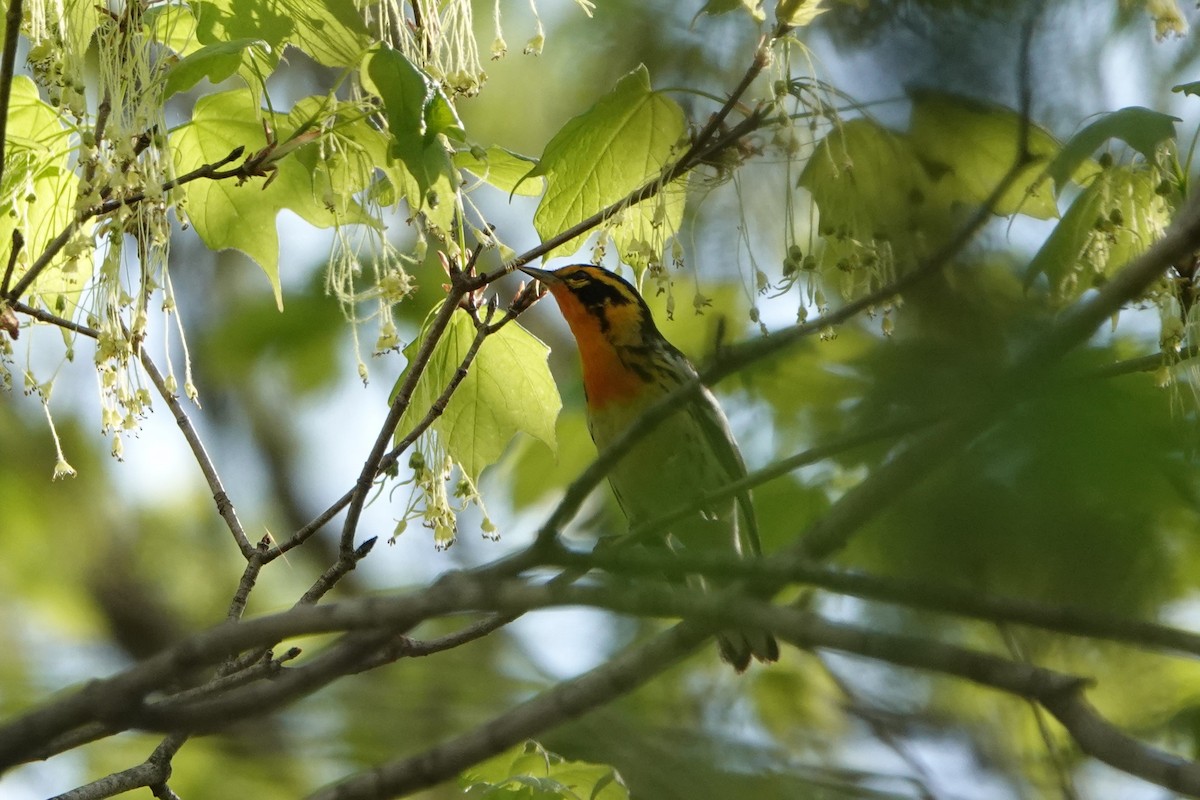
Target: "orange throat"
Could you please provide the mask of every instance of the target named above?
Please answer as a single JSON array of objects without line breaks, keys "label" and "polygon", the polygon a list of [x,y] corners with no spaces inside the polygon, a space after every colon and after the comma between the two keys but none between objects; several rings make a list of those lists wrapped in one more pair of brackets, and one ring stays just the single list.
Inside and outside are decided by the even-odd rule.
[{"label": "orange throat", "polygon": [[617,348],[601,328],[600,319],[585,307],[568,291],[552,291],[577,342],[582,364],[583,379],[589,409],[595,411],[613,403],[626,404],[637,398],[645,388],[643,379],[621,361]]},{"label": "orange throat", "polygon": [[600,334],[597,326],[597,336],[586,343],[584,339],[578,339],[582,365],[583,379],[589,409],[596,410],[614,403],[626,404],[637,398],[645,388],[643,379],[621,362],[615,349]]}]

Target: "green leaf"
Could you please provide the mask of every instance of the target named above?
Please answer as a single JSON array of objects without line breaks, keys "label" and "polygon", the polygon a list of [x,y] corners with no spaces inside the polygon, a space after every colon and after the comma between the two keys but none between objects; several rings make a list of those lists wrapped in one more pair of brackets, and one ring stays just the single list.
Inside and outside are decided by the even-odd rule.
[{"label": "green leaf", "polygon": [[99,5],[93,0],[65,0],[62,4],[65,18],[67,35],[65,58],[80,61],[85,58],[92,39],[100,27],[100,18]]},{"label": "green leaf", "polygon": [[[1097,180],[1077,196],[1029,264],[1025,277],[1025,284],[1028,288],[1040,274],[1046,274],[1054,294],[1064,296],[1066,277],[1075,271],[1081,255],[1092,235],[1103,201],[1102,193],[1103,181]],[[1074,297],[1078,292],[1068,293]]]},{"label": "green leaf", "polygon": [[196,35],[197,22],[188,6],[169,3],[147,9],[144,16],[144,23],[150,38],[154,41],[165,46],[182,58],[204,47]]},{"label": "green leaf", "polygon": [[[264,271],[274,291],[278,306],[283,308],[279,273],[276,216],[287,207],[315,226],[329,227],[341,222],[361,222],[365,220],[343,203],[340,216],[338,204],[328,200],[328,183],[301,160],[304,148],[275,162],[276,172],[269,186],[264,186],[265,179],[253,178],[240,185],[232,180],[195,180],[185,186],[188,216],[205,245],[214,250],[233,248],[248,254]],[[197,102],[192,121],[175,132],[170,141],[176,151],[176,167],[181,174],[226,157],[235,147],[245,147],[247,154],[266,146],[261,120],[265,116],[248,88],[204,96]],[[279,114],[270,116],[278,141],[285,142],[297,126],[293,120]]]},{"label": "green leaf", "polygon": [[[485,468],[497,461],[516,432],[524,432],[555,448],[555,420],[562,404],[547,364],[548,347],[513,321],[486,338],[467,374],[432,427],[446,447],[451,457],[474,482]],[[405,436],[428,411],[457,372],[476,335],[475,323],[465,311],[456,310],[446,331],[438,341],[397,430],[397,437]],[[424,329],[421,336],[407,347],[404,354],[412,361],[425,335]]]},{"label": "green leaf", "polygon": [[269,45],[262,39],[239,39],[228,42],[203,46],[174,65],[167,74],[164,92],[164,100],[179,92],[187,90],[205,78],[215,85],[227,79],[236,73],[247,58],[254,59],[256,51],[264,54],[269,52]]},{"label": "green leaf", "polygon": [[[24,76],[15,76],[11,88],[3,182],[0,187],[0,246],[6,254],[15,228],[25,237],[25,245],[19,256],[15,275],[19,278],[24,269],[72,221],[78,180],[70,164],[71,130],[55,109],[43,102],[33,81]],[[30,292],[57,313],[67,313],[94,269],[89,250],[85,253],[61,253],[36,281]],[[85,238],[91,233],[92,223],[83,225],[80,235]]]},{"label": "green leaf", "polygon": [[545,750],[539,743],[530,740],[466,770],[460,776],[459,785],[466,790],[480,790],[483,798],[522,800],[556,800],[563,797],[572,800],[628,800],[629,792],[619,774],[610,766],[570,760]]},{"label": "green leaf", "polygon": [[[941,93],[921,91],[915,92],[910,134],[912,145],[935,179],[947,207],[955,203],[977,205],[984,202],[1015,162],[1022,121],[1019,114],[1010,109]],[[1058,152],[1058,143],[1048,132],[1034,125],[1029,126],[1028,148],[1034,161],[1021,170],[1010,189],[1001,197],[994,210],[997,215],[1007,216],[1018,212],[1041,219],[1055,218],[1058,213],[1053,193],[1042,181],[1042,165]]]},{"label": "green leaf", "polygon": [[758,22],[764,21],[766,16],[763,7],[763,0],[708,0],[699,13],[713,16],[727,13],[739,9],[744,9]]},{"label": "green leaf", "polygon": [[[857,249],[883,243],[907,260],[923,253],[920,235],[934,190],[907,137],[889,131],[872,120],[860,117],[836,128],[820,141],[800,177],[799,184],[810,192],[820,212],[819,231],[825,243],[821,256],[823,268],[834,268]],[[847,295],[856,291],[847,286]]]},{"label": "green leaf", "polygon": [[1138,255],[1161,236],[1170,220],[1171,211],[1167,200],[1156,191],[1162,177],[1157,169],[1139,166],[1113,167],[1101,172],[1075,200],[1063,218],[1031,262],[1026,274],[1027,286],[1040,274],[1047,274],[1054,299],[1060,303],[1071,302],[1086,290],[1102,283],[1116,270]]},{"label": "green leaf", "polygon": [[[544,241],[617,201],[659,175],[686,135],[686,122],[682,111],[674,101],[651,90],[647,68],[640,66],[620,80],[613,90],[587,111],[569,121],[549,142],[540,161],[527,177],[547,176],[547,190],[534,216],[535,228]],[[643,238],[648,230],[676,230],[682,219],[682,196],[657,213],[655,204],[642,203],[624,211],[628,242]],[[576,251],[583,242],[578,237],[546,254],[546,259]]]},{"label": "green leaf", "polygon": [[468,172],[485,182],[507,193],[525,196],[536,196],[541,194],[544,188],[544,182],[540,180],[523,180],[535,164],[535,160],[512,152],[501,147],[492,145],[485,150],[477,148],[455,152],[453,162],[455,166]]},{"label": "green leaf", "polygon": [[687,195],[688,175],[684,175],[663,188],[653,197],[631,208],[625,209],[613,218],[609,226],[609,233],[622,261],[632,267],[639,273],[653,263],[662,263],[666,242],[678,229],[682,221]]},{"label": "green leaf", "polygon": [[400,187],[414,211],[423,211],[437,227],[448,230],[455,208],[455,172],[450,156],[439,135],[462,141],[465,135],[457,113],[437,83],[397,51],[383,45],[368,56],[362,72],[364,88],[380,97],[383,101],[393,144],[391,154],[407,167],[407,176],[399,176]]},{"label": "green leaf", "polygon": [[1146,108],[1134,106],[1125,108],[1103,115],[1071,138],[1047,168],[1047,173],[1054,179],[1056,191],[1060,191],[1066,181],[1073,178],[1080,167],[1093,152],[1110,139],[1114,138],[1123,141],[1150,161],[1154,160],[1156,151],[1160,144],[1175,137],[1175,125],[1179,118]]},{"label": "green leaf", "polygon": [[345,67],[358,64],[364,52],[370,45],[370,38],[365,24],[354,4],[340,0],[190,0],[197,21],[199,38],[203,44],[215,44],[241,39],[261,39],[269,43],[277,61],[285,46],[295,46],[324,66]]},{"label": "green leaf", "polygon": [[1200,96],[1200,81],[1191,82],[1182,84],[1172,87],[1172,92],[1178,93],[1182,93],[1185,95]]},{"label": "green leaf", "polygon": [[803,27],[812,23],[816,18],[830,9],[826,6],[822,6],[820,0],[778,0],[775,12],[778,22],[795,27]]},{"label": "green leaf", "polygon": [[440,133],[461,142],[465,135],[460,119],[438,83],[407,59],[402,53],[382,44],[367,57],[363,72],[364,87],[383,100],[391,134],[399,141],[408,139],[417,140],[423,145],[433,144]]}]

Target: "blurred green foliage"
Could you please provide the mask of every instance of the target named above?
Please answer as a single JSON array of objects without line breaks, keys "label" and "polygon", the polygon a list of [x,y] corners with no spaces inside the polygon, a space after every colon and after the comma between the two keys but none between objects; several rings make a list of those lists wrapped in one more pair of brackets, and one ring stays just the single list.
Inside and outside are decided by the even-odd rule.
[{"label": "blurred green foliage", "polygon": [[[754,468],[886,423],[945,419],[1022,391],[1022,401],[864,528],[837,560],[840,567],[1148,619],[1194,613],[1200,520],[1195,399],[1185,381],[1163,388],[1155,372],[1099,376],[1099,367],[1159,347],[1150,323],[1099,336],[1037,387],[1008,387],[1002,380],[1015,355],[1055,320],[1055,307],[1092,289],[1091,279],[1062,292],[1062,281],[1107,246],[1096,282],[1142,248],[1167,213],[1152,152],[1125,153],[1110,135],[1072,165],[1073,187],[1024,172],[1003,208],[1039,218],[1064,217],[1030,267],[1048,281],[1024,283],[1032,238],[994,227],[946,273],[876,314],[810,339],[717,385]],[[1046,797],[1058,780],[1038,723],[1025,703],[944,678],[845,664],[789,649],[780,663],[736,678],[706,648],[621,701],[541,737],[549,751],[619,771],[634,798],[912,797],[930,787],[902,758],[864,770],[858,749],[892,747],[868,721],[884,721],[897,740],[971,753],[970,772]],[[118,668],[223,619],[243,564],[196,474],[151,498],[128,485],[155,468],[156,447],[184,447],[169,425],[163,443],[139,443],[126,466],[107,461],[89,401],[52,406],[76,479],[51,482],[55,458],[35,395],[0,397],[0,649],[0,709],[10,715],[65,687]],[[771,269],[762,288],[739,247],[750,240],[761,264],[782,262],[784,236],[754,237],[755,226],[795,227],[827,271],[838,271],[839,249],[887,238],[909,261],[936,245],[1006,167],[1014,126],[1011,96],[966,103],[947,93],[920,94],[906,126],[859,116],[805,142],[817,155],[803,179],[824,218],[779,203],[777,151],[752,141],[772,175],[740,186],[743,218],[720,204],[721,180],[691,186],[704,211],[671,217],[687,234],[687,263],[641,277],[662,332],[699,364],[758,331],[751,308],[769,328],[782,327],[814,299]],[[252,538],[290,533],[351,485],[362,456],[348,440],[379,423],[385,389],[399,376],[446,279],[432,251],[411,266],[415,290],[395,313],[406,353],[372,360],[373,386],[359,393],[350,337],[317,257],[280,266],[285,313],[236,258],[182,250],[188,269],[177,277],[191,348],[203,399],[202,430],[245,513]],[[416,752],[488,720],[558,680],[544,656],[565,646],[503,631],[434,657],[407,660],[343,680],[279,714],[188,743],[175,762],[172,788],[188,800],[296,797],[359,769]],[[626,1],[599,5],[595,19],[546,13],[546,54],[494,62],[489,91],[457,101],[463,125],[486,153],[495,183],[511,190],[529,165],[509,152],[544,153],[558,130],[644,62],[655,90],[675,81],[721,96],[743,70],[759,31],[744,14],[688,22],[694,9]],[[803,590],[788,598],[834,616],[966,645],[1097,678],[1093,702],[1127,729],[1198,751],[1195,664],[1106,644],[950,619]],[[554,315],[536,308],[523,321],[546,343],[565,408],[554,423],[557,451],[522,436],[486,475],[510,545],[524,544],[547,508],[592,459],[573,342]],[[987,47],[988,24],[1017,20],[1025,2],[872,2],[832,4],[809,41],[832,35],[845,49],[849,89],[868,87],[877,74],[855,75],[853,57],[885,59],[890,26],[937,27],[948,13],[979,36],[949,45],[932,31],[928,47],[978,52],[998,87],[1008,85]],[[905,444],[901,436],[856,448],[755,489],[766,552],[787,548],[842,495]],[[393,550],[380,547],[331,597],[420,586],[432,574],[502,555],[501,545],[470,543],[440,555],[411,532]],[[328,530],[265,573],[251,601],[252,614],[286,608],[333,559],[336,534]],[[139,763],[159,739],[138,733],[84,748],[72,763],[53,760],[54,791]],[[242,249],[273,248],[277,206],[254,185],[239,189],[238,207],[267,221],[238,229]],[[579,663],[598,661],[663,623],[620,620],[611,636],[599,624]],[[603,488],[567,537],[572,545],[624,526]],[[666,102],[678,131],[704,123],[707,106],[685,91]],[[404,501],[401,490],[375,498],[369,533],[385,538]],[[506,241],[534,237],[532,222],[487,199]],[[1049,49],[1038,54],[1035,89],[1074,72]],[[1119,38],[1138,18],[1114,12],[1096,37]],[[462,149],[453,162],[481,178],[487,169],[477,153]],[[1037,130],[1039,168],[1058,152],[1055,138]],[[322,68],[296,58],[296,81],[326,80]],[[457,618],[425,626],[416,633],[429,639],[466,623]],[[1098,173],[1092,155],[1116,147],[1118,164]],[[522,771],[468,773],[497,787]],[[408,220],[391,220],[393,241],[410,247]],[[423,797],[460,797],[461,788],[447,783]],[[983,120],[990,151],[966,134]],[[1170,76],[1194,66],[1194,55],[1180,54]],[[1081,759],[1056,731],[1064,761]],[[653,173],[675,136],[636,179]],[[336,40],[320,62],[338,64]],[[787,173],[785,192],[794,193],[800,174]]]}]

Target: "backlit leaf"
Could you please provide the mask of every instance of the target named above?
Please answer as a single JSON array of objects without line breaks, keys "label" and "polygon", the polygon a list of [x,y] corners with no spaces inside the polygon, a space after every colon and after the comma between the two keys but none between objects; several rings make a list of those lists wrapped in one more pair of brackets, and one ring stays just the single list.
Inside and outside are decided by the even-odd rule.
[{"label": "backlit leaf", "polygon": [[223,43],[205,46],[187,56],[172,67],[167,76],[164,92],[164,100],[179,92],[187,90],[206,77],[213,85],[224,81],[236,73],[246,58],[253,58],[256,51],[265,53],[268,47],[266,41],[251,39],[241,39]]},{"label": "backlit leaf", "polygon": [[[685,137],[686,122],[682,111],[674,101],[651,90],[648,73],[643,65],[621,79],[613,89],[588,110],[571,120],[552,138],[537,166],[529,172],[529,177],[547,176],[547,190],[534,216],[535,227],[544,241],[621,199],[659,175]],[[682,219],[682,196],[662,206],[652,200],[624,210],[626,245],[646,239],[649,232],[676,230]],[[577,238],[548,252],[546,259],[576,251],[582,242]]]},{"label": "backlit leaf", "polygon": [[[234,180],[198,180],[185,185],[188,216],[204,243],[213,250],[235,248],[249,255],[266,273],[275,293],[277,303],[282,307],[282,294],[279,280],[277,214],[287,207],[315,226],[328,227],[340,222],[365,221],[343,202],[340,216],[338,203],[326,203],[327,183],[298,157],[302,150],[276,161],[274,179],[264,187],[265,179],[253,178],[240,185]],[[205,96],[197,102],[191,123],[181,127],[171,138],[180,174],[226,157],[236,147],[243,146],[249,154],[266,146],[261,119],[264,115],[248,88]],[[279,142],[285,142],[298,125],[281,114],[272,116],[272,125]]]},{"label": "backlit leaf", "polygon": [[[70,164],[70,130],[54,108],[42,101],[34,83],[26,76],[15,76],[12,84],[6,139],[5,168],[0,193],[0,245],[7,252],[14,229],[19,229],[26,240],[16,266],[15,277],[19,279],[23,271],[72,220],[78,180]],[[66,313],[93,270],[89,251],[76,259],[65,253],[59,255],[39,277],[31,291],[57,313]],[[93,227],[90,222],[82,227],[81,236],[86,237]]]},{"label": "backlit leaf", "polygon": [[709,0],[699,13],[711,15],[718,15],[739,9],[745,9],[753,19],[760,22],[765,20],[765,12],[763,8],[763,0]]},{"label": "backlit leaf", "polygon": [[192,0],[191,5],[198,22],[198,35],[203,44],[215,44],[242,39],[261,39],[269,43],[276,60],[287,45],[294,45],[324,66],[343,67],[357,64],[369,45],[370,39],[364,22],[354,3],[337,0]]},{"label": "backlit leaf", "polygon": [[1080,180],[1075,173],[1098,148],[1110,139],[1119,139],[1141,154],[1149,161],[1153,161],[1158,145],[1175,137],[1175,124],[1179,119],[1173,116],[1141,107],[1129,107],[1103,115],[1071,138],[1047,169],[1047,173],[1053,178],[1057,191],[1070,179]]},{"label": "backlit leaf", "polygon": [[945,234],[944,209],[933,207],[934,188],[907,138],[888,130],[872,120],[863,118],[850,121],[834,129],[817,145],[798,182],[809,191],[819,210],[819,232],[824,245],[819,255],[821,269],[846,297],[856,296],[887,275],[882,272],[896,262],[910,263],[927,253],[936,236]]},{"label": "backlit leaf", "polygon": [[480,797],[498,800],[627,800],[629,794],[624,782],[611,766],[569,760],[548,751],[534,741],[527,741],[464,771],[460,776],[459,783],[464,789],[482,791]]},{"label": "backlit leaf", "polygon": [[[946,194],[945,204],[977,205],[984,202],[1016,161],[1018,140],[1022,122],[1019,114],[1008,108],[969,101],[963,98],[934,92],[916,92],[914,102],[910,133],[912,145],[937,182],[937,191]],[[1055,218],[1058,212],[1052,191],[1041,179],[1045,163],[1058,152],[1058,144],[1051,134],[1031,123],[1028,128],[1028,150],[1034,160],[1022,169],[1011,186],[995,205],[994,212],[1004,216],[1021,213],[1041,219]]]},{"label": "backlit leaf", "polygon": [[1030,264],[1026,277],[1027,285],[1042,273],[1048,276],[1054,300],[1064,303],[1075,299],[1084,291],[1103,282],[1113,272],[1141,253],[1162,235],[1170,218],[1170,210],[1166,200],[1156,192],[1160,179],[1157,170],[1143,166],[1130,167],[1111,167],[1097,175],[1090,186],[1078,196]]},{"label": "backlit leaf", "polygon": [[[555,420],[562,403],[547,364],[548,347],[517,324],[511,322],[485,340],[467,374],[433,427],[451,456],[474,482],[484,469],[497,461],[514,435],[524,431],[553,449],[555,441]],[[453,378],[476,335],[475,323],[465,311],[457,310],[435,348],[396,433],[404,437],[425,414]],[[419,349],[424,334],[404,350],[410,361]]]},{"label": "backlit leaf", "polygon": [[455,153],[453,160],[455,166],[468,172],[485,182],[505,192],[525,196],[536,196],[541,194],[544,188],[544,181],[536,179],[524,179],[536,162],[532,159],[515,153],[498,146],[492,146],[484,150],[466,150]]}]

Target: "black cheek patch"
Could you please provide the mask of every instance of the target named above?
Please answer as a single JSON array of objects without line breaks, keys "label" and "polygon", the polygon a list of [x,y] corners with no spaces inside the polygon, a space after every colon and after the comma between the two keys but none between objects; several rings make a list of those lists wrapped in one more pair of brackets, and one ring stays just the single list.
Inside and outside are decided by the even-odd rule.
[{"label": "black cheek patch", "polygon": [[585,283],[577,284],[569,283],[572,290],[583,304],[590,309],[598,310],[603,309],[606,304],[617,305],[626,305],[632,302],[631,298],[617,287],[609,283],[591,279],[587,279]]}]

